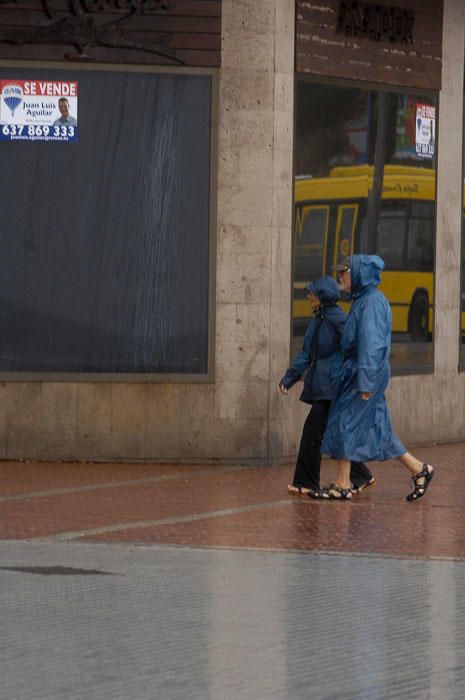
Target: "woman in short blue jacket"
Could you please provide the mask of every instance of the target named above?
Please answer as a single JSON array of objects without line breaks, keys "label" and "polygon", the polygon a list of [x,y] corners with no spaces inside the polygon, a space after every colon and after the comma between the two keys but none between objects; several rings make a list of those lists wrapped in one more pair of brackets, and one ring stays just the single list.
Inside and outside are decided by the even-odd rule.
[{"label": "woman in short blue jacket", "polygon": [[344,357],[341,379],[331,409],[321,451],[338,460],[338,475],[335,486],[327,492],[331,498],[351,498],[349,471],[351,460],[385,460],[397,458],[405,465],[412,475],[413,489],[406,499],[410,501],[417,500],[425,494],[434,473],[433,466],[422,463],[408,452],[392,430],[385,394],[390,378],[389,361],[392,323],[390,304],[377,287],[380,283],[380,274],[385,264],[377,255],[353,255],[337,266],[342,288],[351,294],[353,301],[342,336],[341,347]]},{"label": "woman in short blue jacket", "polygon": [[[288,488],[289,492],[298,494],[307,493],[314,497],[328,497],[325,491],[320,490],[321,444],[328,417],[331,401],[335,394],[336,384],[343,363],[340,342],[346,318],[341,308],[337,305],[340,295],[336,281],[331,277],[322,277],[307,286],[308,297],[314,309],[314,317],[307,326],[302,349],[280,382],[279,387],[282,394],[286,393],[306,371],[304,385],[300,400],[313,405],[304,425],[293,482]],[[360,491],[367,485],[375,482],[371,473],[364,463],[355,462],[351,465],[350,477],[355,490]]]}]

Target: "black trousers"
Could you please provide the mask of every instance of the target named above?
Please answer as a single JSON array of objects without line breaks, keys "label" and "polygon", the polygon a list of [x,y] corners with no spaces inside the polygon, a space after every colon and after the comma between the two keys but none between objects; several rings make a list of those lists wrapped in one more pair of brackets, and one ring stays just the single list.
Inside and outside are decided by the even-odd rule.
[{"label": "black trousers", "polygon": [[[302,486],[315,490],[320,487],[321,446],[328,419],[331,402],[328,399],[314,402],[304,424],[293,482],[294,486]],[[373,475],[364,462],[351,462],[350,478],[354,487],[358,487],[363,483],[371,479]]]}]

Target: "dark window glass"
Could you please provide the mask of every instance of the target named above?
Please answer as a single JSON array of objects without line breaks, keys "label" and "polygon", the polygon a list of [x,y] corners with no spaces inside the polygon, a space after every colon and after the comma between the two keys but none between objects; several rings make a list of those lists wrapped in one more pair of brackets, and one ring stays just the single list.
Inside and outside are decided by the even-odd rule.
[{"label": "dark window glass", "polygon": [[296,236],[295,257],[295,279],[301,281],[307,278],[310,270],[311,274],[317,275],[323,264],[324,256],[324,249],[327,226],[327,209],[303,208],[302,213],[302,222],[300,234]]},{"label": "dark window glass", "polygon": [[210,141],[211,76],[77,71],[68,71],[3,69],[2,78],[78,81],[78,143],[1,142],[0,189],[2,252],[0,259],[0,369],[5,371],[181,373],[203,373],[207,372],[209,259]]},{"label": "dark window glass", "polygon": [[376,250],[377,254],[381,256],[385,263],[387,269],[394,270],[402,270],[404,262],[404,253],[406,226],[405,210],[401,209],[394,209],[392,210],[382,210],[380,216],[377,228],[377,243]]},{"label": "dark window glass", "polygon": [[342,209],[340,232],[341,238],[350,241],[352,237],[354,218],[355,213],[354,208],[348,208],[346,207]]},{"label": "dark window glass", "polygon": [[391,304],[393,317],[392,348],[391,362],[394,372],[428,371],[432,366],[434,244],[437,111],[436,99],[430,96],[310,83],[305,79],[297,79],[295,165],[295,221],[304,224],[304,211],[313,206],[327,207],[326,226],[319,228],[319,238],[305,248],[299,242],[299,225],[295,231],[294,262],[293,351],[298,349],[309,318],[309,307],[302,298],[303,283],[325,274],[331,274],[334,263],[353,253],[379,254],[386,263],[380,288]]},{"label": "dark window glass", "polygon": [[406,253],[407,257],[407,265],[413,270],[419,271],[431,269],[434,263],[434,226],[432,218],[415,218],[411,217],[409,221],[409,228],[407,240],[408,244]]}]

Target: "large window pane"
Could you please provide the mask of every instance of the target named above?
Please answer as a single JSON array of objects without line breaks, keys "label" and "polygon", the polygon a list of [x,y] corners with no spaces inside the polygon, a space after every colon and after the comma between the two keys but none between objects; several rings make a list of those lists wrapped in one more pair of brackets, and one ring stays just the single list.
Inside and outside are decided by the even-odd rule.
[{"label": "large window pane", "polygon": [[0,141],[0,205],[2,213],[0,271],[0,371],[206,373],[208,342],[210,147],[211,76],[199,75],[78,71],[70,67],[68,71],[3,69],[3,79],[78,81],[79,91],[79,133],[77,143]]},{"label": "large window pane", "polygon": [[377,253],[386,263],[381,288],[392,306],[393,324],[391,363],[393,370],[399,372],[429,371],[432,367],[434,239],[435,221],[435,179],[437,115],[436,99],[430,96],[318,84],[300,78],[297,82],[297,100],[295,162],[294,291],[293,316],[293,351],[299,347],[309,316],[309,307],[304,294],[305,284],[319,275],[332,274],[334,264],[351,253]]}]

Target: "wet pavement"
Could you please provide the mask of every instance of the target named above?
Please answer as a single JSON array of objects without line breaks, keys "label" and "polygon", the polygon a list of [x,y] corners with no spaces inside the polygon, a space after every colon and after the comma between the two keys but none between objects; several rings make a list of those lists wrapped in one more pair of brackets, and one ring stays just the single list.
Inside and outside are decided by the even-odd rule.
[{"label": "wet pavement", "polygon": [[[292,466],[266,467],[189,465],[30,464],[24,463],[1,463],[0,468],[0,539],[28,539],[171,544],[189,546],[236,547],[272,550],[294,550],[332,552],[373,553],[394,556],[465,558],[465,533],[462,526],[465,515],[465,494],[462,475],[465,462],[465,444],[418,448],[415,452],[418,457],[436,466],[437,472],[426,498],[410,504],[404,498],[409,491],[408,471],[396,463],[373,464],[376,484],[349,502],[315,501],[305,497],[288,496],[285,485],[292,480]],[[329,481],[334,475],[332,463],[323,463],[322,482]]]},{"label": "wet pavement", "polygon": [[2,605],[2,698],[13,700],[283,700],[377,700],[383,698],[446,700],[465,697],[464,645],[465,613],[465,563],[255,551],[63,543],[0,543],[0,586]]},{"label": "wet pavement", "polygon": [[[462,472],[465,461],[465,444],[419,447],[414,454],[438,468],[427,496],[414,504],[404,500],[410,486],[407,471],[396,463],[373,464],[376,484],[350,502],[319,502],[288,495],[285,488],[292,476],[292,464],[280,467],[0,463],[0,596],[2,611],[1,697],[16,700],[60,700],[121,698],[125,700],[311,698],[315,700],[409,698],[446,700],[465,697],[465,538],[462,525],[465,514]],[[333,466],[325,462],[321,479],[328,482],[334,474]]]}]

